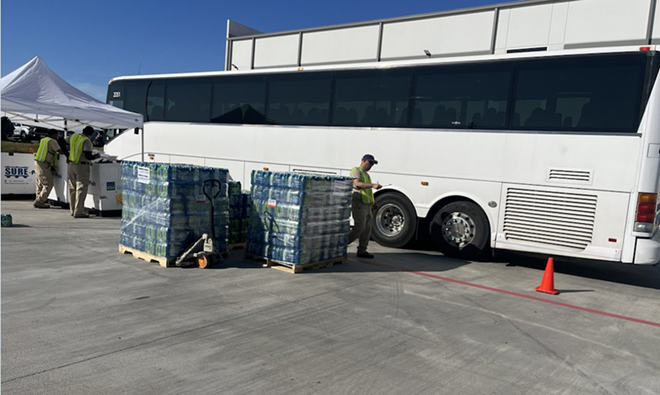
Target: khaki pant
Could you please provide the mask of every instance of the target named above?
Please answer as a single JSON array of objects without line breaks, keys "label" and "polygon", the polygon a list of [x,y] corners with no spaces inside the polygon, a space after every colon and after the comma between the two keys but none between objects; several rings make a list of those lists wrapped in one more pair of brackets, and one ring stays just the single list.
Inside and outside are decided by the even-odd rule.
[{"label": "khaki pant", "polygon": [[54,177],[53,170],[49,164],[41,162],[35,161],[36,183],[36,197],[34,203],[36,205],[42,205],[46,203],[49,195],[54,185]]},{"label": "khaki pant", "polygon": [[370,238],[373,220],[372,205],[363,203],[362,200],[361,194],[357,193],[353,193],[352,200],[352,214],[354,221],[354,226],[349,235],[349,244],[359,238],[358,252],[366,252]]},{"label": "khaki pant", "polygon": [[71,215],[76,216],[84,215],[84,209],[85,199],[87,194],[90,176],[90,165],[85,163],[85,164],[79,163],[81,164],[68,163],[68,187]]}]

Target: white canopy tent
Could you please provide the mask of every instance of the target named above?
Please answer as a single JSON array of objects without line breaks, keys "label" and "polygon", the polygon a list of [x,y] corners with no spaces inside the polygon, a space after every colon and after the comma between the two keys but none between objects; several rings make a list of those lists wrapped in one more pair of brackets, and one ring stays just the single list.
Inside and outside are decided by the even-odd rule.
[{"label": "white canopy tent", "polygon": [[1,100],[0,111],[14,122],[68,130],[80,129],[87,125],[101,129],[115,129],[142,128],[144,116],[117,108],[97,100],[69,84],[47,67],[43,60],[37,56],[21,67],[1,79],[0,84],[0,90]]}]

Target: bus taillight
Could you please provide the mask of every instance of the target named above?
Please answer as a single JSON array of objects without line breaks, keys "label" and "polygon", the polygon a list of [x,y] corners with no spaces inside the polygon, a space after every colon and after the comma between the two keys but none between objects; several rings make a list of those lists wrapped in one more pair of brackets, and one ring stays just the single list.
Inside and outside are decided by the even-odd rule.
[{"label": "bus taillight", "polygon": [[657,194],[645,193],[639,193],[636,214],[636,220],[634,228],[636,232],[644,232],[649,233],[653,231],[653,226],[655,221],[657,197]]}]

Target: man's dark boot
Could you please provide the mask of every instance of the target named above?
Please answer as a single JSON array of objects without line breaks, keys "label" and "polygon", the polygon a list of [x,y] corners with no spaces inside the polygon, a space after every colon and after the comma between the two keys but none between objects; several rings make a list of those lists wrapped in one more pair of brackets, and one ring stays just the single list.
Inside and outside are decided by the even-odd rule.
[{"label": "man's dark boot", "polygon": [[374,255],[369,253],[366,251],[362,252],[357,252],[357,257],[362,258],[366,258],[370,259],[374,258]]}]

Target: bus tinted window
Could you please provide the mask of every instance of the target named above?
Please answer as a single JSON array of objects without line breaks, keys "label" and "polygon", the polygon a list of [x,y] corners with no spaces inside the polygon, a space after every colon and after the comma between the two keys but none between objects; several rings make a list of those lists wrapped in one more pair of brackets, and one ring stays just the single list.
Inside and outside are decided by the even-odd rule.
[{"label": "bus tinted window", "polygon": [[265,112],[266,78],[259,76],[247,76],[239,77],[219,78],[215,79],[213,87],[213,102],[211,116],[211,123],[250,124],[262,124],[266,123]]},{"label": "bus tinted window", "polygon": [[164,121],[165,119],[164,115],[165,103],[165,81],[161,80],[153,80],[150,85],[147,94],[147,116],[145,116],[145,121]]},{"label": "bus tinted window", "polygon": [[165,121],[192,122],[210,122],[211,93],[211,83],[209,79],[190,79],[175,79],[167,81],[165,96]]},{"label": "bus tinted window", "polygon": [[332,80],[332,73],[314,73],[312,74],[289,74],[274,76],[269,79],[268,92],[268,108],[266,114],[269,120],[276,124],[289,125],[328,125]]},{"label": "bus tinted window", "polygon": [[124,82],[124,92],[123,109],[140,114],[145,115],[146,94],[149,81],[145,80],[139,80],[133,81],[129,80]]},{"label": "bus tinted window", "polygon": [[516,80],[514,112],[512,122],[512,128],[517,129],[572,131],[595,131],[636,132],[639,123],[643,81],[645,70],[645,56],[634,56],[601,56],[552,59],[540,61],[523,61],[519,63]]},{"label": "bus tinted window", "polygon": [[402,119],[407,121],[408,115],[408,106],[412,71],[411,67],[402,69],[343,72],[336,73],[333,106],[332,125],[343,126],[372,126],[389,127],[398,126]]},{"label": "bus tinted window", "polygon": [[146,121],[206,122],[240,124],[325,125],[356,127],[470,128],[495,130],[586,131],[636,132],[645,100],[645,72],[650,59],[647,53],[627,53],[612,55],[588,55],[530,59],[505,60],[479,63],[343,71],[248,75],[230,75],[215,77],[167,78],[115,81],[109,87],[107,101],[118,107],[143,114]]},{"label": "bus tinted window", "polygon": [[505,126],[511,78],[511,66],[504,64],[487,64],[478,66],[442,67],[426,67],[418,69],[416,73],[415,91],[413,99],[414,110],[410,124],[415,127],[456,128],[487,128],[503,129]]}]

